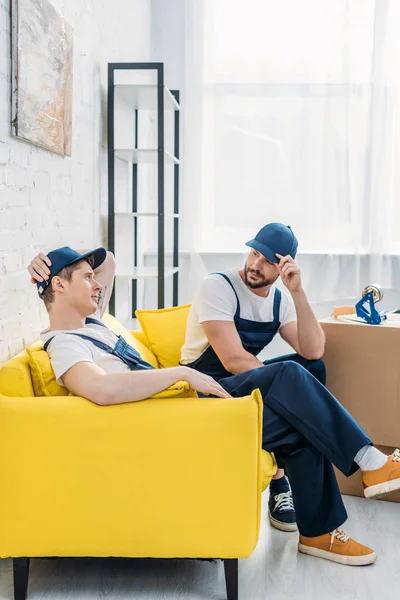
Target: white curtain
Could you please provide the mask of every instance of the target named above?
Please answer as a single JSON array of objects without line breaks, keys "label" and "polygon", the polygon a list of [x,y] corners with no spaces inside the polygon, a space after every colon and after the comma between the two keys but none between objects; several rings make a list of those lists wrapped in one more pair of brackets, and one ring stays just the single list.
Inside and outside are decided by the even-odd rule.
[{"label": "white curtain", "polygon": [[299,240],[299,258],[311,301],[319,301],[358,296],[365,285],[377,280],[386,288],[399,288],[400,211],[400,1],[394,0],[186,0],[186,63],[184,104],[184,248],[193,255],[192,282],[211,268],[203,259],[213,253],[245,252],[244,244],[267,222],[278,221],[291,225]]}]

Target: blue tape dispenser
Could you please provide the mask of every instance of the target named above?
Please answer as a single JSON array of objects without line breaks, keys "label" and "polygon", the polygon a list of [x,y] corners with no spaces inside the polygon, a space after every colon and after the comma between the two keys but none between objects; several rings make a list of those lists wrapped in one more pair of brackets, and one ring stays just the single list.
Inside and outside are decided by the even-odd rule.
[{"label": "blue tape dispenser", "polygon": [[387,319],[387,316],[384,311],[378,312],[375,307],[375,304],[383,300],[384,294],[382,287],[378,284],[372,284],[364,288],[361,300],[356,305],[356,313],[358,317],[362,319],[367,323],[373,325],[378,325],[383,321]]}]

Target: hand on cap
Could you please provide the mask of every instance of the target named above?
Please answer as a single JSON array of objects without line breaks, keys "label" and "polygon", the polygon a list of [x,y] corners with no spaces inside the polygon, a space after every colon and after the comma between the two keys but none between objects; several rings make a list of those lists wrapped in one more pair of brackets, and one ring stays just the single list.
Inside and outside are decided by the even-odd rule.
[{"label": "hand on cap", "polygon": [[279,262],[276,266],[279,271],[282,281],[291,293],[300,291],[302,287],[301,276],[301,271],[299,267],[295,262],[290,255],[286,256],[283,256],[277,253],[276,256],[279,260]]},{"label": "hand on cap", "polygon": [[47,256],[40,252],[31,262],[27,268],[27,269],[31,276],[30,283],[34,284],[48,280],[50,275],[50,271],[48,267],[52,265],[51,261]]}]

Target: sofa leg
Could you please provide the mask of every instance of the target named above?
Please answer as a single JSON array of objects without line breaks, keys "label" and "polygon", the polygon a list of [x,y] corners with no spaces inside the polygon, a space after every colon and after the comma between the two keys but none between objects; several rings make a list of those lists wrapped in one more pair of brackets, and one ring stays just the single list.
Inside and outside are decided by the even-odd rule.
[{"label": "sofa leg", "polygon": [[27,596],[28,582],[29,570],[29,566],[30,558],[14,558],[13,561],[14,594],[14,600],[26,600]]},{"label": "sofa leg", "polygon": [[225,575],[227,595],[227,600],[239,600],[238,593],[238,559],[224,559],[224,565]]}]

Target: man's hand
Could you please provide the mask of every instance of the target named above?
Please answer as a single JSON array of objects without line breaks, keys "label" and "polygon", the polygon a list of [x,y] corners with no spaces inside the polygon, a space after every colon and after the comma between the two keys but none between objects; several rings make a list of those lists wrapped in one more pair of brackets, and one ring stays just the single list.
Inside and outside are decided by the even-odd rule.
[{"label": "man's hand", "polygon": [[301,271],[299,267],[289,255],[284,257],[277,253],[276,256],[279,260],[277,266],[283,283],[288,289],[291,293],[295,293],[301,291],[302,287],[301,276]]},{"label": "man's hand", "polygon": [[185,370],[182,372],[182,380],[187,381],[192,389],[205,395],[212,395],[223,398],[231,398],[232,396],[222,388],[220,384],[211,377],[195,370],[189,367],[179,367]]},{"label": "man's hand", "polygon": [[27,268],[27,269],[31,276],[30,280],[32,284],[39,282],[47,281],[51,272],[47,267],[52,265],[50,260],[47,256],[40,252],[31,262]]}]

